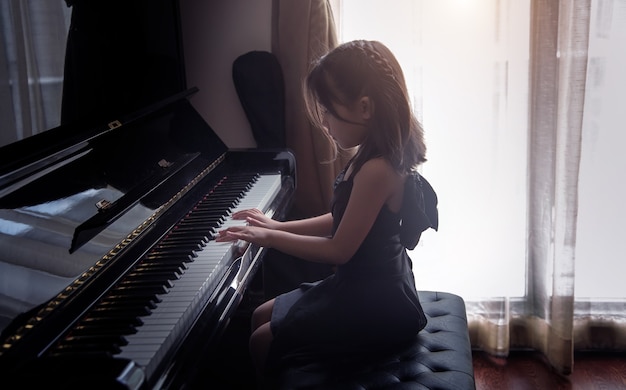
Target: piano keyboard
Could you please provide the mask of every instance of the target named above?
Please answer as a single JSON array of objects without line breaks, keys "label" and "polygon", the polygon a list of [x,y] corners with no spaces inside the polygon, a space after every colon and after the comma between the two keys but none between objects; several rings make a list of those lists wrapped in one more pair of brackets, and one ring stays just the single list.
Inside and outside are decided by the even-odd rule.
[{"label": "piano keyboard", "polygon": [[271,216],[272,211],[267,209],[281,188],[281,174],[251,177],[226,177],[189,211],[164,238],[145,255],[137,263],[77,324],[55,347],[51,352],[53,356],[77,353],[102,354],[128,359],[143,367],[147,376],[151,376],[164,356],[179,344],[181,339],[205,306],[212,299],[220,281],[227,271],[232,259],[238,257],[245,243],[218,243],[212,238],[216,232],[228,226],[244,223],[229,217],[238,209],[257,208]]}]

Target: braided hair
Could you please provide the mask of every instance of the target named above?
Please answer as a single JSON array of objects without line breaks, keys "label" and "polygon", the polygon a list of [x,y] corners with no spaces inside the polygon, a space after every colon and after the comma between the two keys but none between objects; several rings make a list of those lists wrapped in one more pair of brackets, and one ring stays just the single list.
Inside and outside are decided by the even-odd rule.
[{"label": "braided hair", "polygon": [[313,66],[304,84],[307,113],[314,124],[322,128],[324,109],[340,120],[348,121],[338,115],[333,105],[350,106],[364,96],[369,97],[373,113],[367,124],[368,129],[366,138],[352,160],[356,171],[369,159],[382,157],[389,161],[396,171],[401,174],[408,173],[427,160],[422,126],[414,115],[411,108],[403,72],[395,57],[387,47],[378,41],[355,40],[340,45],[319,59]]}]

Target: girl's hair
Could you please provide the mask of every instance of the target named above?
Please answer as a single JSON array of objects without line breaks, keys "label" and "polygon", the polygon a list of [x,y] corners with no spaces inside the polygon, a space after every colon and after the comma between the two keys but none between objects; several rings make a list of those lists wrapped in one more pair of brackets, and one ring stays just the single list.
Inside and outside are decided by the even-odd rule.
[{"label": "girl's hair", "polygon": [[413,114],[402,69],[392,52],[382,43],[375,41],[356,40],[342,44],[319,59],[313,66],[305,81],[305,101],[308,115],[314,125],[323,128],[324,110],[339,118],[333,104],[349,106],[365,95],[369,98],[372,114],[367,124],[368,129],[366,139],[360,146],[353,160],[355,172],[370,158],[381,157],[387,159],[398,173],[407,173],[426,161],[425,155],[426,151],[422,126]]}]

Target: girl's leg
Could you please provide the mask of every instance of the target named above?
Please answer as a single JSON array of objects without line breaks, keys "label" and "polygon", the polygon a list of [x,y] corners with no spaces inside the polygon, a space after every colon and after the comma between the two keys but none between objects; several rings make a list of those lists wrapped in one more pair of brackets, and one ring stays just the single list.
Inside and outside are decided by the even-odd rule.
[{"label": "girl's leg", "polygon": [[252,314],[251,326],[252,333],[259,327],[265,323],[270,323],[273,308],[275,299],[271,299],[257,307]]},{"label": "girl's leg", "polygon": [[274,304],[274,300],[272,299],[256,308],[253,313],[251,322],[252,332],[249,343],[250,354],[255,367],[258,381],[262,383],[265,364],[271,343],[273,339],[273,335],[270,326],[271,315]]},{"label": "girl's leg", "polygon": [[273,339],[273,335],[270,328],[270,323],[266,322],[257,328],[251,335],[249,345],[250,353],[257,375],[258,380],[262,382],[266,362],[270,347]]}]

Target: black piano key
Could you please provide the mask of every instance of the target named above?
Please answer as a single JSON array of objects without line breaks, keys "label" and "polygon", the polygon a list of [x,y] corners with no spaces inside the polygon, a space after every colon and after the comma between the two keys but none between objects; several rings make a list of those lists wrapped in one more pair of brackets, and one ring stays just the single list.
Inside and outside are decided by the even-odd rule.
[{"label": "black piano key", "polygon": [[137,328],[126,321],[119,321],[117,322],[111,322],[105,326],[93,324],[93,323],[84,325],[80,324],[73,328],[72,333],[73,337],[95,337],[99,335],[109,336],[110,335],[118,335],[123,336],[137,333]]},{"label": "black piano key", "polygon": [[126,339],[120,335],[91,335],[89,336],[67,336],[56,348],[56,352],[72,352],[76,353],[86,351],[100,351],[112,354],[117,354],[121,352],[120,347],[127,345]]},{"label": "black piano key", "polygon": [[129,294],[153,294],[157,295],[162,294],[167,294],[169,288],[163,285],[122,285],[116,287],[115,291],[123,292],[128,291]]},{"label": "black piano key", "polygon": [[[150,299],[150,297],[138,297],[126,295],[109,294],[98,303],[98,307],[103,309],[108,308],[113,308],[121,306],[140,307],[146,306],[149,309],[155,309],[161,301],[160,299]],[[88,319],[91,317],[85,317]]]},{"label": "black piano key", "polygon": [[187,214],[186,216],[179,221],[178,225],[181,225],[189,221],[197,220],[203,218],[210,219],[214,220],[218,222],[222,222],[226,220],[230,214],[231,211],[235,205],[229,205],[229,207],[221,207],[215,208],[214,205],[208,205],[204,206],[201,205]]},{"label": "black piano key", "polygon": [[225,221],[227,212],[223,209],[207,207],[198,206],[193,210],[186,215],[178,224],[185,222],[189,218],[193,216],[201,216],[205,218],[210,218],[219,221]]},{"label": "black piano key", "polygon": [[[80,326],[105,327],[114,326],[120,322],[120,317],[95,317],[89,316],[84,318],[80,322]],[[143,325],[143,320],[139,317],[128,317],[126,321],[129,326],[137,327]],[[119,304],[119,302],[116,303]]]},{"label": "black piano key", "polygon": [[187,243],[199,243],[205,246],[209,241],[209,237],[205,234],[198,235],[198,238],[186,236],[184,233],[190,230],[193,231],[192,229],[186,229],[183,231],[179,229],[178,234],[171,234],[164,238],[163,243],[167,242],[169,244],[174,244],[179,243],[183,245]]},{"label": "black piano key", "polygon": [[199,231],[203,229],[208,229],[215,228],[221,225],[225,222],[218,219],[212,218],[199,217],[197,218],[190,218],[178,224],[176,228],[166,237],[166,240],[172,237],[179,237],[183,234],[192,230]]},{"label": "black piano key", "polygon": [[209,221],[189,221],[180,226],[166,237],[164,241],[187,240],[201,240],[205,237],[208,238],[210,232],[222,225],[224,223],[220,223]]},{"label": "black piano key", "polygon": [[176,263],[162,262],[158,259],[154,259],[153,261],[143,263],[133,269],[133,272],[141,273],[143,272],[147,273],[158,272],[170,272],[179,276],[183,274],[188,267],[187,263],[193,260],[189,260],[185,262]]},{"label": "black piano key", "polygon": [[186,258],[191,259],[197,257],[197,253],[195,250],[191,250],[178,248],[166,248],[163,250],[152,250],[148,256],[146,256],[146,259],[150,260],[158,258],[159,256],[164,259],[167,258],[173,259],[172,258],[177,255],[180,256],[180,259]]},{"label": "black piano key", "polygon": [[[162,289],[168,289],[173,287],[174,283],[170,280],[153,280],[142,278],[127,278],[121,282],[117,286],[117,288],[124,289],[154,289],[154,291],[159,291]],[[163,290],[165,294],[168,290]]]},{"label": "black piano key", "polygon": [[60,349],[54,350],[48,355],[53,357],[74,358],[89,360],[90,359],[109,359],[113,358],[114,354],[117,354],[122,350],[118,347],[114,353],[107,351],[98,350],[90,349],[85,350],[83,349]]},{"label": "black piano key", "polygon": [[197,254],[193,256],[189,255],[185,255],[177,254],[172,255],[167,253],[158,253],[154,254],[151,254],[149,259],[146,259],[146,262],[140,266],[133,269],[139,271],[148,267],[155,268],[159,268],[165,270],[169,270],[173,267],[177,267],[182,268],[183,273],[188,268],[187,264],[195,261]]},{"label": "black piano key", "polygon": [[175,243],[179,241],[183,243],[186,242],[191,241],[205,245],[209,242],[212,237],[212,235],[220,225],[212,223],[208,223],[200,226],[192,225],[183,226],[171,234],[162,241],[165,243]]},{"label": "black piano key", "polygon": [[223,213],[223,211],[219,213],[212,210],[198,210],[186,215],[177,225],[175,229],[179,229],[186,224],[190,222],[197,223],[204,220],[210,223],[220,223],[225,222],[226,218]]},{"label": "black piano key", "polygon": [[151,269],[145,269],[141,272],[136,271],[132,272],[127,275],[129,279],[133,280],[138,279],[142,279],[154,281],[171,281],[176,280],[180,278],[182,274],[174,271],[164,271],[155,267]]},{"label": "black piano key", "polygon": [[145,305],[134,305],[126,307],[122,304],[115,307],[97,307],[90,311],[90,316],[94,317],[98,317],[119,318],[127,318],[131,319],[137,317],[146,316],[152,313],[152,309]]},{"label": "black piano key", "polygon": [[[192,243],[188,242],[183,244],[165,242],[154,247],[154,250],[151,252],[158,252],[179,253],[183,252],[190,253],[199,251],[205,246],[198,242]],[[204,234],[202,237],[205,238]]]},{"label": "black piano key", "polygon": [[176,254],[164,253],[156,253],[152,251],[142,259],[142,262],[134,268],[138,268],[145,265],[152,265],[156,264],[165,266],[169,263],[170,265],[179,264],[179,266],[184,267],[184,264],[188,262],[193,262],[197,256],[197,252],[192,251],[189,253]]},{"label": "black piano key", "polygon": [[199,204],[196,209],[191,211],[188,216],[192,215],[197,212],[206,211],[212,211],[219,210],[225,212],[225,214],[228,214],[228,211],[239,204],[239,199],[231,199],[229,200],[223,200],[216,202],[212,200],[208,201],[203,204]]}]

